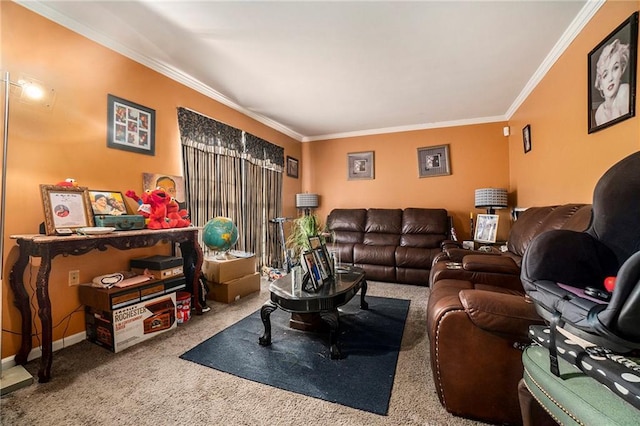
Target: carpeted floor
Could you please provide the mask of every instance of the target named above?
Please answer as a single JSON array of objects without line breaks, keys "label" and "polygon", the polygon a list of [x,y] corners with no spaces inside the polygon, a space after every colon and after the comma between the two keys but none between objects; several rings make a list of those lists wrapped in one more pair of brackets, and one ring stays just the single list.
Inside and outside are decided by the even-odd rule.
[{"label": "carpeted floor", "polygon": [[[209,337],[227,328],[258,309],[268,298],[268,282],[263,280],[260,291],[229,305],[211,302],[211,311],[201,316],[197,316],[174,331],[163,334],[115,354],[86,341],[54,353],[51,383],[35,384],[0,398],[0,424],[5,425],[92,425],[197,425],[375,425],[478,425],[483,424],[451,415],[442,408],[437,398],[429,362],[429,344],[426,335],[426,308],[429,289],[425,287],[369,282],[368,295],[411,300],[401,347],[387,417],[247,380],[180,359],[180,355]],[[30,373],[37,377],[38,359],[26,365]]]},{"label": "carpeted floor", "polygon": [[240,377],[294,392],[382,415],[387,413],[409,302],[401,299],[368,297],[369,310],[360,310],[360,298],[356,297],[340,309],[339,343],[343,359],[332,360],[328,349],[329,333],[314,333],[291,329],[289,325],[290,314],[278,309],[271,314],[272,344],[268,347],[258,346],[258,338],[264,330],[259,310],[186,352],[181,358]]}]

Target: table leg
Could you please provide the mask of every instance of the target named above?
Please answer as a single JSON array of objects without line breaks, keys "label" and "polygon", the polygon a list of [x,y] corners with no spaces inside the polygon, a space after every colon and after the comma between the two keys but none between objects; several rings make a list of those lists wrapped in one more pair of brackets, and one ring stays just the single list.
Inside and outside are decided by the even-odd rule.
[{"label": "table leg", "polygon": [[269,346],[271,343],[271,328],[270,317],[271,313],[277,309],[277,305],[276,305],[269,299],[262,307],[260,313],[261,317],[264,327],[265,331],[262,337],[259,338],[259,344],[262,346]]},{"label": "table leg", "polygon": [[363,279],[361,290],[361,309],[366,310],[368,310],[368,304],[365,300],[365,298],[367,290],[368,285],[365,279]]},{"label": "table leg", "polygon": [[183,241],[180,245],[181,252],[184,260],[185,278],[192,283],[192,291],[194,302],[195,313],[198,315],[202,315],[202,307],[199,294],[200,290],[200,285],[199,280],[203,262],[203,255],[202,250],[197,241],[197,234],[193,234],[193,240]]},{"label": "table leg", "polygon": [[22,334],[21,345],[15,357],[16,364],[23,365],[27,363],[29,354],[32,348],[32,323],[31,310],[29,300],[29,296],[26,291],[24,284],[24,272],[29,260],[29,255],[25,253],[28,250],[21,250],[19,258],[13,266],[10,272],[9,282],[14,294],[14,304],[20,312],[21,316],[21,332]]},{"label": "table leg", "polygon": [[48,281],[51,268],[51,258],[47,249],[42,255],[40,268],[39,268],[36,281],[36,293],[39,307],[38,314],[41,322],[42,342],[42,355],[38,375],[40,384],[50,381],[52,361],[52,330],[51,305],[48,288]]},{"label": "table leg", "polygon": [[338,345],[339,327],[339,315],[337,310],[330,312],[324,312],[320,314],[322,319],[329,325],[330,329],[330,359],[341,359],[342,355]]}]

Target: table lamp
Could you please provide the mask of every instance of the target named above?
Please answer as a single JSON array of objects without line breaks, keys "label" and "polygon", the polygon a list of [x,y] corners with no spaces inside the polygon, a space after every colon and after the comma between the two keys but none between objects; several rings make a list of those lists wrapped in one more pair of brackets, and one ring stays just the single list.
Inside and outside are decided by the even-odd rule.
[{"label": "table lamp", "polygon": [[299,193],[301,194],[296,194],[296,208],[304,210],[305,215],[309,215],[311,209],[316,209],[319,205],[318,198],[318,194],[303,193]]},{"label": "table lamp", "polygon": [[483,188],[475,190],[475,208],[487,208],[487,214],[495,214],[495,209],[502,209],[507,207],[507,190],[499,188]]}]

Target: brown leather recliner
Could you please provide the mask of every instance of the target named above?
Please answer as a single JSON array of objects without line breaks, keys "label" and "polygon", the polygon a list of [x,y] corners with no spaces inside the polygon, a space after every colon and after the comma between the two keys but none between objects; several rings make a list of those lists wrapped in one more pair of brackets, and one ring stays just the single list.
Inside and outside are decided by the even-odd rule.
[{"label": "brown leather recliner", "polygon": [[[431,275],[431,289],[427,309],[427,321],[432,370],[439,398],[444,407],[453,414],[499,424],[521,424],[517,385],[523,374],[520,345],[529,343],[528,329],[531,324],[543,324],[532,303],[527,301],[519,276],[522,256],[533,236],[550,229],[569,228],[579,230],[587,229],[590,219],[590,205],[569,205],[530,208],[522,213],[511,229],[508,244],[509,250],[501,254],[483,254],[461,249],[451,249],[433,263]],[[447,262],[461,261],[463,269],[447,269]]]}]

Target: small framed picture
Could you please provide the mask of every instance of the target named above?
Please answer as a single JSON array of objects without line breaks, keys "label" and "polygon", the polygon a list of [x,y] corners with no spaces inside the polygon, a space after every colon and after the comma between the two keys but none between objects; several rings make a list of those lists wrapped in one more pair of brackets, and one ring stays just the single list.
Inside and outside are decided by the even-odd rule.
[{"label": "small framed picture", "polygon": [[635,12],[604,39],[588,54],[588,133],[595,132],[635,116],[637,43],[638,37],[638,12]]},{"label": "small framed picture", "polygon": [[316,259],[316,263],[319,265],[321,274],[323,281],[330,278],[334,273],[326,245],[319,236],[313,236],[308,238],[310,250],[313,252]]},{"label": "small framed picture", "polygon": [[89,190],[89,195],[93,213],[95,215],[110,215],[117,216],[130,213],[122,193],[120,192],[104,190]]},{"label": "small framed picture", "polygon": [[499,216],[490,214],[477,214],[477,221],[474,238],[475,242],[486,243],[495,243],[496,241],[497,231]]},{"label": "small framed picture", "polygon": [[154,156],[155,154],[155,110],[140,105],[109,94],[108,97],[108,113],[107,122],[108,126],[107,137],[107,147]]},{"label": "small framed picture", "polygon": [[348,166],[348,180],[367,180],[374,179],[374,151],[369,151],[365,152],[347,153]]},{"label": "small framed picture", "polygon": [[320,266],[318,264],[316,258],[313,251],[306,251],[302,254],[305,261],[306,270],[309,275],[310,287],[311,291],[316,291],[320,289],[324,282],[324,279],[322,278]]},{"label": "small framed picture", "polygon": [[143,191],[151,191],[160,188],[164,189],[169,195],[177,201],[181,210],[186,208],[185,182],[182,176],[144,172],[142,175],[143,181]]},{"label": "small framed picture", "polygon": [[299,178],[299,163],[297,159],[293,158],[294,157],[287,156],[286,159],[286,168],[287,176],[295,178]]},{"label": "small framed picture", "polygon": [[523,146],[524,152],[525,154],[531,151],[532,146],[531,133],[530,125],[528,124],[522,129],[523,139]]},{"label": "small framed picture", "polygon": [[427,177],[449,175],[451,175],[449,159],[449,144],[445,145],[417,148],[419,175],[420,178]]},{"label": "small framed picture", "polygon": [[40,188],[44,212],[46,235],[55,235],[57,229],[67,229],[72,230],[83,227],[94,227],[94,221],[87,187],[72,187],[40,184]]}]

